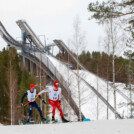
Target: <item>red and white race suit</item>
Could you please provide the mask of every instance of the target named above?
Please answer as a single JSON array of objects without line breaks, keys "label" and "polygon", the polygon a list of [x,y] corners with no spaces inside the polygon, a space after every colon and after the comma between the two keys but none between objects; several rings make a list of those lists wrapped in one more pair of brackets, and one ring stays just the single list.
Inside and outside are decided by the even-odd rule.
[{"label": "red and white race suit", "polygon": [[61,101],[61,88],[50,87],[46,89],[45,89],[38,93],[40,95],[43,93],[48,93],[49,95],[49,103],[53,108],[52,113],[54,117],[55,115],[55,109],[57,108],[60,112],[60,116],[63,117],[63,113],[61,107],[61,105],[59,101]]}]

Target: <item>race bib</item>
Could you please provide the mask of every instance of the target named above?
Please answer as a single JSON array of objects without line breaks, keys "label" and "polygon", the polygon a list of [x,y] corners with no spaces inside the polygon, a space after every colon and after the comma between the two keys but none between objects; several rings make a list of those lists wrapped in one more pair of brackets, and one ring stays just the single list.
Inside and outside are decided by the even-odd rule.
[{"label": "race bib", "polygon": [[57,100],[58,98],[58,94],[56,93],[54,93],[53,100]]}]

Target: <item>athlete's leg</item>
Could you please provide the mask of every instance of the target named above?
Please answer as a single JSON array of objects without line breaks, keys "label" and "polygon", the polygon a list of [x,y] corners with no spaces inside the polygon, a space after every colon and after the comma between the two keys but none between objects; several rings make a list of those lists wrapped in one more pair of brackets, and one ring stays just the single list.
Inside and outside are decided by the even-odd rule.
[{"label": "athlete's leg", "polygon": [[56,101],[55,104],[57,108],[60,112],[60,116],[63,117],[63,114],[60,103],[58,102],[60,101]]},{"label": "athlete's leg", "polygon": [[56,107],[55,106],[55,102],[49,99],[49,104],[52,106],[53,110],[52,109],[53,118],[55,115],[55,111]]},{"label": "athlete's leg", "polygon": [[29,113],[27,122],[29,122],[30,119],[32,114],[32,104],[29,104],[28,110],[29,108]]},{"label": "athlete's leg", "polygon": [[40,115],[41,118],[43,118],[42,112],[40,108],[36,102],[33,102],[33,107],[35,107],[38,111]]}]

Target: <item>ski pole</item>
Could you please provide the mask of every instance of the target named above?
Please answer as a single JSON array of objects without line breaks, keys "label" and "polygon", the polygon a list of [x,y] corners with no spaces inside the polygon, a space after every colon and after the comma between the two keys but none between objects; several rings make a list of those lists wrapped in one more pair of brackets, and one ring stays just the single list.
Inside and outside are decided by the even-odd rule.
[{"label": "ski pole", "polygon": [[[53,111],[51,110],[54,108],[52,108],[47,111],[46,112],[47,114]],[[62,103],[59,104],[62,105]]]},{"label": "ski pole", "polygon": [[46,112],[47,114],[51,112],[52,112],[52,108],[47,111]]},{"label": "ski pole", "polygon": [[20,106],[16,106],[15,111],[16,113],[18,110],[18,108],[22,107]]},{"label": "ski pole", "polygon": [[28,105],[29,103],[33,101],[39,97],[39,95],[37,95],[35,99],[34,97],[31,101],[28,101],[25,105],[24,103],[24,107]]}]

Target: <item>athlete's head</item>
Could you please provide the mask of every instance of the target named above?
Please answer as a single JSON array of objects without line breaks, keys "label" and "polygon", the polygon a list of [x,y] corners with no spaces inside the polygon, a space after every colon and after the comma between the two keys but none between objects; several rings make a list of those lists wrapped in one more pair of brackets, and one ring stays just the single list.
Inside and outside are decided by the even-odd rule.
[{"label": "athlete's head", "polygon": [[58,88],[59,86],[59,85],[58,81],[54,81],[54,87]]},{"label": "athlete's head", "polygon": [[30,90],[33,91],[34,91],[35,87],[35,85],[33,84],[30,85]]}]

